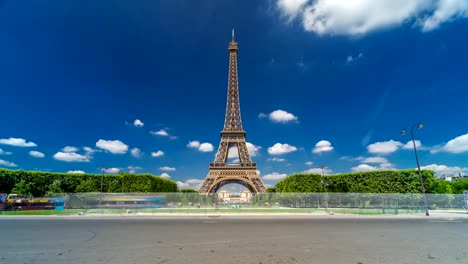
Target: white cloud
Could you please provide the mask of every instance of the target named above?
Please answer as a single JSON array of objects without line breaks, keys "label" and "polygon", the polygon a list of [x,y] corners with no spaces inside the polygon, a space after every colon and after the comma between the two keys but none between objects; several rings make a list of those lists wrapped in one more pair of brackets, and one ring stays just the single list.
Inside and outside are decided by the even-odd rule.
[{"label": "white cloud", "polygon": [[434,11],[432,15],[424,19],[422,23],[422,31],[430,31],[435,29],[439,27],[443,22],[450,21],[457,18],[468,17],[468,1],[464,0],[439,0],[437,6],[436,10]]},{"label": "white cloud", "polygon": [[104,173],[112,174],[116,174],[120,172],[121,170],[118,168],[103,168],[102,171],[106,172]]},{"label": "white cloud", "polygon": [[256,157],[259,152],[261,148],[261,146],[258,146],[253,144],[249,142],[246,142],[246,145],[248,150],[251,157]]},{"label": "white cloud", "polygon": [[283,179],[287,177],[287,174],[281,174],[276,172],[272,172],[274,173],[268,174],[262,177],[262,179],[267,180],[279,180]]},{"label": "white cloud", "polygon": [[136,148],[132,148],[131,151],[130,150],[132,156],[136,158],[137,158],[141,157],[142,153],[140,149],[135,147]]},{"label": "white cloud", "polygon": [[277,3],[278,8],[283,12],[283,14],[291,18],[295,17],[299,12],[304,5],[309,1],[307,0],[278,0]]},{"label": "white cloud", "polygon": [[204,180],[194,179],[189,179],[184,182],[178,181],[176,183],[178,187],[179,190],[184,189],[190,188],[195,189],[199,189],[200,186],[203,181]]},{"label": "white cloud", "polygon": [[154,135],[165,136],[169,136],[169,133],[163,129],[162,129],[158,131],[150,131],[150,133]]},{"label": "white cloud", "polygon": [[135,119],[133,125],[136,127],[143,127],[144,125],[144,124],[141,120],[137,119]]},{"label": "white cloud", "polygon": [[[411,150],[414,148],[413,145],[413,144],[412,140],[411,140],[406,143],[406,144],[402,146],[402,149],[406,149]],[[420,149],[422,145],[420,140],[415,140],[416,147],[419,149]]]},{"label": "white cloud", "polygon": [[195,148],[198,149],[200,145],[200,142],[198,141],[189,141],[189,144],[188,142],[187,147],[191,148]]},{"label": "white cloud", "polygon": [[37,151],[36,151],[29,151],[29,155],[30,155],[37,158],[42,158],[46,156],[41,152]]},{"label": "white cloud", "polygon": [[73,152],[77,152],[78,150],[78,148],[76,147],[71,146],[67,146],[63,148],[62,151],[63,152],[68,152],[66,153]]},{"label": "white cloud", "polygon": [[347,56],[346,61],[348,63],[352,63],[352,62],[362,58],[363,56],[363,54],[361,53],[357,54],[359,55],[353,56],[351,55]]},{"label": "white cloud", "polygon": [[287,160],[283,158],[279,158],[276,157],[268,159],[270,161],[279,162],[283,162]]},{"label": "white cloud", "polygon": [[128,145],[124,144],[122,141],[118,140],[105,140],[101,139],[96,142],[96,147],[97,147],[110,152],[113,154],[123,154],[127,152],[128,150]]},{"label": "white cloud", "polygon": [[442,175],[450,176],[457,175],[461,172],[463,174],[464,174],[468,173],[468,168],[464,168],[456,166],[450,166],[434,164],[430,164],[432,165],[422,166],[421,165],[421,169],[425,169],[434,171],[438,176],[444,176]]},{"label": "white cloud", "polygon": [[272,155],[280,155],[296,151],[297,149],[296,147],[288,144],[277,143],[270,147],[268,149],[268,153]]},{"label": "white cloud", "polygon": [[365,163],[388,163],[388,160],[386,158],[382,157],[370,157],[362,159],[362,162]]},{"label": "white cloud", "polygon": [[211,152],[214,150],[214,146],[210,143],[204,142],[206,143],[201,143],[198,141],[189,141],[189,144],[188,142],[187,147],[192,148],[194,148],[200,151],[201,152]]},{"label": "white cloud", "polygon": [[11,152],[7,152],[0,148],[0,155],[10,155],[13,153]]},{"label": "white cloud", "polygon": [[13,167],[17,167],[18,165],[12,162],[11,162],[4,160],[0,159],[0,166]]},{"label": "white cloud", "polygon": [[334,148],[330,142],[326,140],[322,140],[318,142],[317,142],[313,150],[311,151],[314,153],[319,153],[332,151]]},{"label": "white cloud", "polygon": [[174,171],[177,169],[173,167],[163,166],[164,167],[160,167],[159,169],[165,171]]},{"label": "white cloud", "polygon": [[401,147],[404,145],[401,142],[392,140],[388,140],[390,141],[378,142],[374,143],[367,146],[368,151],[369,153],[382,154],[388,154],[392,153],[396,151]]},{"label": "white cloud", "polygon": [[135,166],[128,166],[129,173],[135,174],[137,171],[138,170],[142,169],[141,167]]},{"label": "white cloud", "polygon": [[463,135],[462,135],[455,138],[447,142],[445,145],[436,147],[431,150],[431,153],[444,152],[446,152],[456,154],[468,152],[468,133]]},{"label": "white cloud", "polygon": [[210,143],[205,143],[207,142],[200,144],[199,148],[198,149],[199,151],[204,152],[212,152],[214,148],[212,144]]},{"label": "white cloud", "polygon": [[260,118],[264,118],[268,116],[267,115],[263,113],[261,113],[257,116]]},{"label": "white cloud", "polygon": [[313,165],[313,162],[311,161],[306,162],[304,163],[309,166]]},{"label": "white cloud", "polygon": [[0,139],[0,144],[15,146],[20,147],[36,147],[37,145],[36,143],[32,142],[28,142],[24,139],[20,138],[10,138],[6,139]]},{"label": "white cloud", "polygon": [[378,169],[377,167],[371,166],[367,164],[361,164],[355,167],[353,167],[350,169],[354,172],[361,172],[374,171]]},{"label": "white cloud", "polygon": [[164,155],[164,152],[160,150],[159,150],[155,152],[153,152],[151,153],[152,157],[160,157]]},{"label": "white cloud", "polygon": [[[272,122],[279,123],[298,122],[298,118],[294,115],[283,110],[275,110],[268,115],[269,118]],[[259,117],[262,118],[268,116],[266,115],[260,112]]]},{"label": "white cloud", "polygon": [[386,162],[384,163],[382,163],[378,166],[373,166],[366,164],[361,164],[350,169],[354,172],[363,172],[379,170],[391,170],[395,169],[393,165],[393,164]]},{"label": "white cloud", "polygon": [[85,146],[84,148],[83,146],[83,150],[89,155],[90,155],[97,151],[97,150],[90,147]]},{"label": "white cloud", "polygon": [[339,35],[362,35],[374,31],[394,27],[408,23],[416,24],[424,32],[435,29],[443,23],[459,18],[468,17],[468,2],[464,0],[363,0],[323,0],[305,1],[277,0],[277,6],[282,14],[291,20],[295,18],[300,19],[305,30],[314,32],[320,35],[326,34]]},{"label": "white cloud", "polygon": [[[312,168],[308,169],[302,172],[302,173],[319,174],[321,175],[322,173],[322,168]],[[323,169],[323,173],[324,175],[331,174],[333,171],[330,169],[326,167],[324,168]]]},{"label": "white cloud", "polygon": [[86,173],[82,170],[71,170],[66,173],[70,174],[84,174]]},{"label": "white cloud", "polygon": [[172,177],[167,173],[162,173],[160,176],[162,178],[169,179]]},{"label": "white cloud", "polygon": [[71,162],[90,162],[91,157],[87,155],[82,155],[77,153],[69,152],[58,152],[53,155],[53,158],[60,161]]}]

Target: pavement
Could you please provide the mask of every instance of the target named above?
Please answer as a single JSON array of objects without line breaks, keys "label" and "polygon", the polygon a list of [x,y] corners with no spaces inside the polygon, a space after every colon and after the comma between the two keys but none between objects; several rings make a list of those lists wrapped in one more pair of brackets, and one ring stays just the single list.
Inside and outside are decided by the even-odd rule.
[{"label": "pavement", "polygon": [[465,243],[468,239],[468,218],[425,217],[411,216],[366,216],[348,217],[335,215],[323,216],[241,216],[237,215],[225,216],[187,216],[183,217],[167,216],[109,216],[10,217],[0,217],[0,263],[16,264],[65,263],[123,263],[127,264],[160,263],[204,263],[209,264],[252,263],[257,264],[278,263],[343,263],[358,264],[381,263],[468,263],[468,248]]}]

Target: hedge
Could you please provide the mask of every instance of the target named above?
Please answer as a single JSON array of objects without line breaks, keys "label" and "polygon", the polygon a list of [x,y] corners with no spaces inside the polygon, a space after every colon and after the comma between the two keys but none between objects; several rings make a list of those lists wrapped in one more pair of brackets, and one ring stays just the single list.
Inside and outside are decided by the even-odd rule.
[{"label": "hedge", "polygon": [[78,174],[58,173],[31,171],[16,170],[0,169],[0,193],[8,193],[17,192],[23,195],[32,195],[37,197],[52,193],[100,192],[101,188],[101,177],[103,180],[103,192],[177,192],[177,184],[173,181],[149,174],[120,174],[114,175],[88,174]]},{"label": "hedge", "polygon": [[[317,174],[297,174],[289,176],[276,184],[275,187],[276,192],[320,192],[359,193],[421,193],[421,188],[417,170],[389,170],[387,171],[377,171],[348,173],[332,175],[328,175],[322,178],[322,176]],[[427,193],[437,193],[438,190],[446,190],[445,185],[441,186],[436,179],[433,171],[423,169],[422,173],[423,179]]]}]

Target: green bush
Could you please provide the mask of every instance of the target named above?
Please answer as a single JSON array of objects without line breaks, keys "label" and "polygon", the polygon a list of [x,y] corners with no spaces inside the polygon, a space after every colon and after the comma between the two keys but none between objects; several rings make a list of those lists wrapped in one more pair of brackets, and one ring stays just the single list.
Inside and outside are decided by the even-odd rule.
[{"label": "green bush", "polygon": [[42,196],[60,191],[65,193],[86,192],[100,192],[101,188],[101,178],[103,178],[103,192],[177,192],[177,187],[176,182],[149,174],[122,174],[114,175],[88,174],[72,174],[15,170],[0,169],[0,193],[12,193],[17,192],[18,194],[27,195],[31,194],[36,197]]},{"label": "green bush", "polygon": [[[325,190],[328,192],[349,193],[420,193],[421,189],[418,172],[415,170],[390,170],[388,171],[380,171],[362,172],[338,174],[325,176],[325,186],[322,185],[322,179],[321,175],[313,174],[296,174],[288,177],[279,182],[275,186],[276,192],[322,192]],[[425,186],[428,193],[436,193],[441,190],[447,190],[446,186],[442,183],[436,182],[433,171],[423,170],[422,174]]]}]

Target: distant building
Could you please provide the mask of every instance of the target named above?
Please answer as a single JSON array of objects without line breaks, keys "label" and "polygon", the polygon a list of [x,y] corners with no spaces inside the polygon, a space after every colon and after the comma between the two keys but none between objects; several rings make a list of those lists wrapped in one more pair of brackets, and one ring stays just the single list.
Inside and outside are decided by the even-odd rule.
[{"label": "distant building", "polygon": [[447,181],[452,182],[458,179],[463,179],[468,178],[468,175],[462,175],[461,172],[457,175],[442,175],[441,178],[446,180]]},{"label": "distant building", "polygon": [[222,190],[217,193],[218,198],[219,198],[222,203],[249,203],[252,197],[252,193],[250,191],[246,190],[245,190],[240,193],[232,193],[232,194],[225,190]]}]

